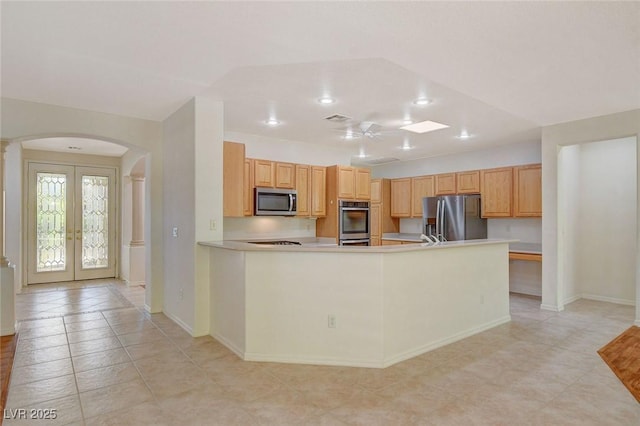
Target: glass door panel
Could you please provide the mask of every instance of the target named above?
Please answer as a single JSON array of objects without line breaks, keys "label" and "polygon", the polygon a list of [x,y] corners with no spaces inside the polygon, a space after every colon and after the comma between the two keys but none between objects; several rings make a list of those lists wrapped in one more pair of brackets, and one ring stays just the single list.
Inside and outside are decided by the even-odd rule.
[{"label": "glass door panel", "polygon": [[27,235],[28,243],[27,284],[111,277],[115,276],[116,209],[115,211],[115,169],[80,167],[33,163],[29,163],[28,200],[28,225]]},{"label": "glass door panel", "polygon": [[37,283],[72,280],[74,275],[73,254],[74,247],[73,240],[73,220],[74,168],[70,166],[60,166],[30,163],[28,171],[29,176],[28,209],[29,214],[27,236],[28,264],[28,283]]},{"label": "glass door panel", "polygon": [[76,239],[76,279],[86,279],[115,276],[115,203],[109,200],[114,200],[115,182],[115,171],[111,169],[76,167],[76,199],[81,201],[76,213],[76,228],[81,230],[81,237]]}]

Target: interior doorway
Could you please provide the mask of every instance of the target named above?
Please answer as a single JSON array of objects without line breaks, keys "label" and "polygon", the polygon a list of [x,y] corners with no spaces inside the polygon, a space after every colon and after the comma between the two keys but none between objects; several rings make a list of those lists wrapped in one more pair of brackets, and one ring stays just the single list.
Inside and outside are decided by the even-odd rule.
[{"label": "interior doorway", "polygon": [[32,284],[115,277],[116,273],[116,232],[117,226],[116,203],[116,169],[105,167],[90,167],[29,162],[27,174],[27,225],[26,234],[28,255],[27,270],[27,284]]}]

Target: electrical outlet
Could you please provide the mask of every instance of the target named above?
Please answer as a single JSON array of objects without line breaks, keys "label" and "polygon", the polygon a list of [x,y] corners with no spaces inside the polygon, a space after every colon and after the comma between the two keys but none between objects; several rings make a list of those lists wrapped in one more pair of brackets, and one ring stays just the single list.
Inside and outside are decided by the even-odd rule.
[{"label": "electrical outlet", "polygon": [[212,219],[210,219],[210,230],[214,230],[214,232],[217,228],[216,220]]},{"label": "electrical outlet", "polygon": [[178,236],[178,227],[173,227],[172,230],[172,236],[177,238]]},{"label": "electrical outlet", "polygon": [[328,315],[328,328],[336,328],[336,319],[335,315]]}]

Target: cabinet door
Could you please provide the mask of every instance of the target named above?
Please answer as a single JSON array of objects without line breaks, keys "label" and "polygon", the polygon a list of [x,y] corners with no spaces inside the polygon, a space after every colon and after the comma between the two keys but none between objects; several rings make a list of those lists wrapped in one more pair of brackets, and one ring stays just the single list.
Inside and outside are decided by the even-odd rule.
[{"label": "cabinet door", "polygon": [[395,179],[391,180],[391,217],[410,217],[411,213],[411,178],[403,178],[399,179]]},{"label": "cabinet door", "polygon": [[355,170],[353,167],[343,166],[339,166],[337,169],[338,177],[337,175],[338,187],[338,199],[355,199]]},{"label": "cabinet door", "polygon": [[254,162],[254,186],[259,187],[274,187],[274,166],[272,162],[267,160],[260,160],[256,159]]},{"label": "cabinet door", "polygon": [[253,160],[246,158],[244,164],[244,173],[243,204],[243,212],[244,216],[252,216],[254,211],[254,188],[253,184],[254,180],[253,174],[254,170],[253,165]]},{"label": "cabinet door", "polygon": [[380,217],[381,210],[381,206],[378,202],[374,204],[371,204],[370,209],[370,233],[372,238],[381,236],[381,215]]},{"label": "cabinet door", "polygon": [[514,216],[519,217],[542,217],[542,199],[541,164],[531,165],[514,167],[514,200]]},{"label": "cabinet door", "polygon": [[371,203],[378,203],[382,202],[382,179],[372,179],[371,182],[371,191],[370,189],[371,196],[370,201],[371,199]]},{"label": "cabinet door", "polygon": [[295,176],[295,164],[287,163],[275,163],[275,188],[291,189],[295,188],[296,183]]},{"label": "cabinet door", "polygon": [[310,184],[311,186],[310,177],[310,166],[304,165],[296,165],[295,170],[296,184],[295,188],[297,192],[297,216],[310,216]]},{"label": "cabinet door", "polygon": [[315,217],[321,217],[326,216],[326,168],[318,166],[311,166],[311,188],[310,192],[311,200],[311,215]]},{"label": "cabinet door", "polygon": [[480,171],[469,171],[467,172],[460,172],[456,173],[457,194],[476,194],[480,193]]},{"label": "cabinet door", "polygon": [[449,173],[443,174],[435,175],[435,195],[449,195],[456,194],[456,173]]},{"label": "cabinet door", "polygon": [[363,168],[355,168],[355,185],[356,191],[355,198],[359,200],[370,200],[371,196],[371,185],[370,170]]},{"label": "cabinet door", "polygon": [[487,169],[481,171],[481,191],[482,217],[508,217],[512,216],[513,173],[513,168],[507,168]]},{"label": "cabinet door", "polygon": [[411,178],[411,217],[422,217],[422,199],[425,197],[430,197],[435,195],[434,176],[420,176],[418,177]]},{"label": "cabinet door", "polygon": [[245,144],[229,142],[224,142],[223,147],[223,216],[228,217],[242,217],[244,214],[243,198],[244,184],[244,171],[245,149]]}]

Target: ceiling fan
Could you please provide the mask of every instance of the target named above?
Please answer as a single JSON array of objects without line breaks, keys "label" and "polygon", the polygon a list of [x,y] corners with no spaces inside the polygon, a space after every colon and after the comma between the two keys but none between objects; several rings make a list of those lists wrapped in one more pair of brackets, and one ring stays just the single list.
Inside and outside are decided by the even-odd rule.
[{"label": "ceiling fan", "polygon": [[351,139],[366,138],[373,139],[380,138],[385,134],[403,132],[399,129],[386,129],[376,122],[368,120],[358,121],[346,116],[338,114],[335,114],[324,119],[332,122],[349,123],[345,126],[340,128],[332,129],[343,134],[343,139]]}]

